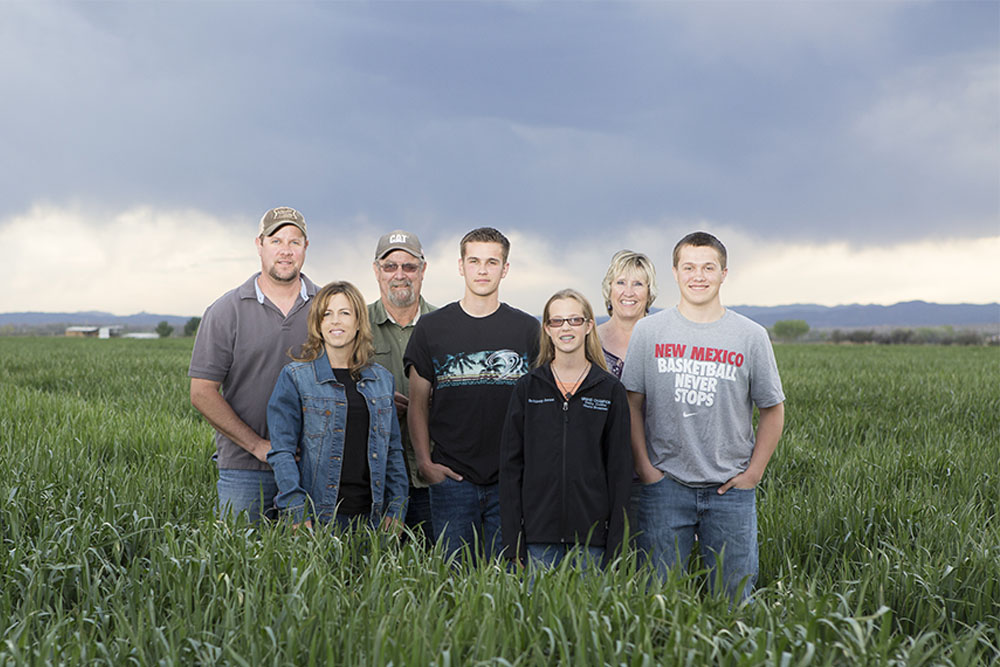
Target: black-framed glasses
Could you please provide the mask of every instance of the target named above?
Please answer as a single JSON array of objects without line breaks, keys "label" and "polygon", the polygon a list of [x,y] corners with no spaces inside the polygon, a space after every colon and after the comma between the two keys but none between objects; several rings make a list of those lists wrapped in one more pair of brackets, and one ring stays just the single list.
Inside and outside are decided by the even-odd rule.
[{"label": "black-framed glasses", "polygon": [[380,264],[380,267],[382,271],[388,274],[394,274],[401,266],[405,274],[414,274],[419,271],[421,265],[416,263],[408,263],[398,264],[394,262],[385,262]]},{"label": "black-framed glasses", "polygon": [[581,326],[589,320],[587,318],[579,316],[567,317],[569,318],[557,317],[551,317],[546,321],[546,325],[551,328],[557,328],[562,327],[564,323],[569,323],[572,327],[577,327]]}]

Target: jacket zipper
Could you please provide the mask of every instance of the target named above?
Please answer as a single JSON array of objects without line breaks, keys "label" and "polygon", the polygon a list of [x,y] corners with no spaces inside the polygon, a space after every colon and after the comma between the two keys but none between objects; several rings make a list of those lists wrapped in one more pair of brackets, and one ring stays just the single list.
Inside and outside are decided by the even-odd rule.
[{"label": "jacket zipper", "polygon": [[560,543],[566,543],[566,519],[567,501],[566,478],[566,459],[568,420],[569,398],[564,398],[562,409],[564,418],[563,422],[562,437],[562,455],[561,459],[562,467],[561,490],[561,499],[562,509],[560,517],[561,522],[560,533]]}]

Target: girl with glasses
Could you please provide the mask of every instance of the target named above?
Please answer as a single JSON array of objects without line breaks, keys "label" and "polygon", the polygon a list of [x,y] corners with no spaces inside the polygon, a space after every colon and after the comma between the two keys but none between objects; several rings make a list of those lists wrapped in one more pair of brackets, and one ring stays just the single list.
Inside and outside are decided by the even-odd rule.
[{"label": "girl with glasses", "polygon": [[501,530],[507,557],[545,567],[556,566],[570,552],[583,561],[582,565],[611,561],[622,542],[632,474],[629,412],[625,390],[619,381],[607,371],[590,304],[582,294],[569,288],[552,295],[544,307],[539,357],[533,370],[518,380],[509,404],[501,446],[500,487]]}]

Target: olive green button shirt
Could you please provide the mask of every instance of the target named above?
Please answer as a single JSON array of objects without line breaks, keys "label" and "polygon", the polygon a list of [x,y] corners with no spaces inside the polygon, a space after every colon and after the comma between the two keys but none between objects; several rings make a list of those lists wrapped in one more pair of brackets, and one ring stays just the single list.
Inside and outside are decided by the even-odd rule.
[{"label": "olive green button shirt", "polygon": [[[391,372],[395,380],[396,391],[408,396],[408,377],[404,374],[403,357],[407,344],[414,329],[416,319],[403,328],[390,318],[382,302],[379,300],[368,305],[368,312],[373,334],[375,353],[374,361],[383,366]],[[422,488],[428,486],[419,476],[415,455],[409,436],[406,417],[400,416],[400,429],[411,486]],[[419,304],[419,316],[437,309],[420,297]]]}]

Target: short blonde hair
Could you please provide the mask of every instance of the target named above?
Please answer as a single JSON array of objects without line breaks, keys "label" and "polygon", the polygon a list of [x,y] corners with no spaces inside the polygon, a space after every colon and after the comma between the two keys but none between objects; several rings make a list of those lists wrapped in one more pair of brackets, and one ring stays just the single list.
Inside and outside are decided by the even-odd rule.
[{"label": "short blonde hair", "polygon": [[628,273],[637,273],[643,277],[648,287],[648,297],[644,312],[648,313],[658,294],[655,269],[651,260],[644,254],[625,249],[617,252],[612,258],[611,263],[602,282],[602,292],[607,312],[609,316],[613,314],[611,299],[611,285],[618,276]]}]

